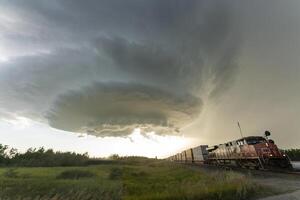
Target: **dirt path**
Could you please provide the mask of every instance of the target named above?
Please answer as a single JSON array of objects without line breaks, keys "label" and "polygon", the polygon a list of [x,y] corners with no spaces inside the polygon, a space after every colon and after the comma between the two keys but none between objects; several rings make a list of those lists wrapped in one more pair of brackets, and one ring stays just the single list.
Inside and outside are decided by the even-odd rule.
[{"label": "dirt path", "polygon": [[300,200],[300,190],[290,193],[279,195],[269,197],[260,199],[258,200]]},{"label": "dirt path", "polygon": [[269,197],[260,199],[261,200],[300,200],[300,176],[298,175],[291,175],[267,173],[266,175],[262,174],[263,175],[254,175],[253,177],[255,181],[263,185],[270,186],[280,192],[285,193],[283,194]]},{"label": "dirt path", "polygon": [[300,170],[300,161],[294,161],[296,162],[292,162],[293,168],[299,170]]},{"label": "dirt path", "polygon": [[[259,172],[257,175],[254,175],[256,181],[257,181],[261,184],[270,186],[279,190],[277,191],[283,191],[285,194],[278,195],[260,199],[261,200],[300,200],[300,175],[293,175],[279,174],[273,173],[261,174],[260,176]],[[292,166],[296,169],[300,169],[300,162],[294,162]]]},{"label": "dirt path", "polygon": [[[233,171],[236,171],[245,174],[246,176],[250,176],[254,181],[262,185],[269,186],[275,189],[278,193],[282,193],[283,194],[259,199],[260,200],[300,200],[300,175],[289,174],[264,171],[252,170],[241,169],[237,169]],[[218,170],[222,170],[222,169],[211,166],[191,166],[191,168],[195,169],[199,169],[211,171]]]}]

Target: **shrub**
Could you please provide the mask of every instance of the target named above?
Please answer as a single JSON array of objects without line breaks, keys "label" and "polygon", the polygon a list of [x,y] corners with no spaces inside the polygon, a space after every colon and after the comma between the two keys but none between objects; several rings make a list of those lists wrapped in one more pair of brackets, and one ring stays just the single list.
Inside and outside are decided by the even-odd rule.
[{"label": "shrub", "polygon": [[28,149],[25,153],[21,154],[17,154],[13,157],[10,160],[11,165],[17,166],[36,167],[42,167],[63,166],[81,166],[85,165],[89,158],[87,154],[79,154],[72,152],[54,152],[52,149],[46,150],[44,148],[41,148],[37,149]]},{"label": "shrub", "polygon": [[136,177],[136,178],[140,177],[144,177],[148,174],[144,171],[133,171],[135,172],[131,172],[130,174],[132,177]]},{"label": "shrub", "polygon": [[287,149],[289,150],[284,150],[284,152],[288,155],[291,160],[296,161],[300,161],[300,149]]},{"label": "shrub", "polygon": [[87,178],[94,177],[97,175],[90,171],[75,169],[71,169],[73,170],[66,170],[60,173],[57,177],[59,179],[76,179]]},{"label": "shrub", "polygon": [[109,159],[113,160],[117,160],[121,158],[120,157],[118,154],[111,154],[113,155],[109,156]]},{"label": "shrub", "polygon": [[10,168],[6,170],[3,174],[4,177],[11,178],[17,178],[18,177],[18,173],[15,168]]},{"label": "shrub", "polygon": [[121,168],[111,168],[109,176],[109,179],[113,180],[120,179],[122,176],[123,172]]}]

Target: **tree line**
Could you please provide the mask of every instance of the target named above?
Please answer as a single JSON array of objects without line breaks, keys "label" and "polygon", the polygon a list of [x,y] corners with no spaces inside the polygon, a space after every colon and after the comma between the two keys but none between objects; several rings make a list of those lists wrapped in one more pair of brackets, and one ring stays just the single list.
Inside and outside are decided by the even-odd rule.
[{"label": "tree line", "polygon": [[36,148],[30,148],[26,151],[24,153],[18,152],[18,150],[14,148],[10,148],[9,146],[0,144],[0,166],[24,167],[45,167],[68,166],[80,166],[91,165],[106,164],[110,164],[118,162],[128,161],[133,163],[135,162],[139,162],[149,159],[145,157],[131,156],[122,157],[117,154],[113,154],[106,159],[100,158],[90,158],[88,153],[81,154],[73,152],[67,152],[55,151],[52,149],[45,149],[44,147]]},{"label": "tree line", "polygon": [[289,157],[292,161],[300,161],[300,149],[287,149],[289,150],[284,150],[284,151]]},{"label": "tree line", "polygon": [[14,166],[37,167],[43,167],[66,166],[80,166],[87,165],[88,161],[89,161],[89,157],[87,153],[81,154],[73,152],[67,152],[53,151],[53,149],[47,149],[47,151],[44,147],[36,148],[29,148],[26,152],[22,153],[18,152],[18,150],[14,148],[9,148],[9,146],[0,144],[0,166]]}]

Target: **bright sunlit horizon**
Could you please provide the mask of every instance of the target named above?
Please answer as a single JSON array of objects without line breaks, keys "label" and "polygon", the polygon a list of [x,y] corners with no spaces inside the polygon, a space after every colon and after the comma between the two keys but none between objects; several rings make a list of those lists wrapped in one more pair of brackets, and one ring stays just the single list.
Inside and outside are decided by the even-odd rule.
[{"label": "bright sunlit horizon", "polygon": [[35,122],[27,118],[20,117],[14,120],[0,120],[0,139],[3,144],[16,148],[21,152],[23,152],[30,148],[36,148],[43,147],[47,149],[53,149],[57,151],[68,151],[80,153],[88,152],[91,157],[107,157],[113,154],[117,154],[121,156],[142,156],[156,158],[164,158],[177,152],[184,149],[187,146],[191,144],[191,140],[182,136],[158,135],[152,132],[142,134],[139,128],[137,128],[129,135],[125,137],[98,137],[85,134],[67,132],[51,128],[41,123]]}]

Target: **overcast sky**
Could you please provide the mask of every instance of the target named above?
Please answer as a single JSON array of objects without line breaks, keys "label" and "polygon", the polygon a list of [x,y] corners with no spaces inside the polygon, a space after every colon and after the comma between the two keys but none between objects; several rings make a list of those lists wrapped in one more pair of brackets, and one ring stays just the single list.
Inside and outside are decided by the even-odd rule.
[{"label": "overcast sky", "polygon": [[87,151],[94,156],[104,156],[115,153],[126,155],[133,154],[152,156],[163,156],[189,146],[200,144],[216,144],[239,138],[239,132],[236,121],[240,121],[244,135],[262,135],[265,130],[270,130],[275,141],[282,148],[300,147],[300,136],[298,124],[300,111],[300,55],[300,2],[296,0],[239,1],[211,1],[190,0],[186,1],[134,0],[123,1],[95,0],[82,1],[76,0],[53,1],[39,0],[15,1],[1,0],[0,8],[0,142],[23,149],[33,146],[42,146],[62,150]]}]

